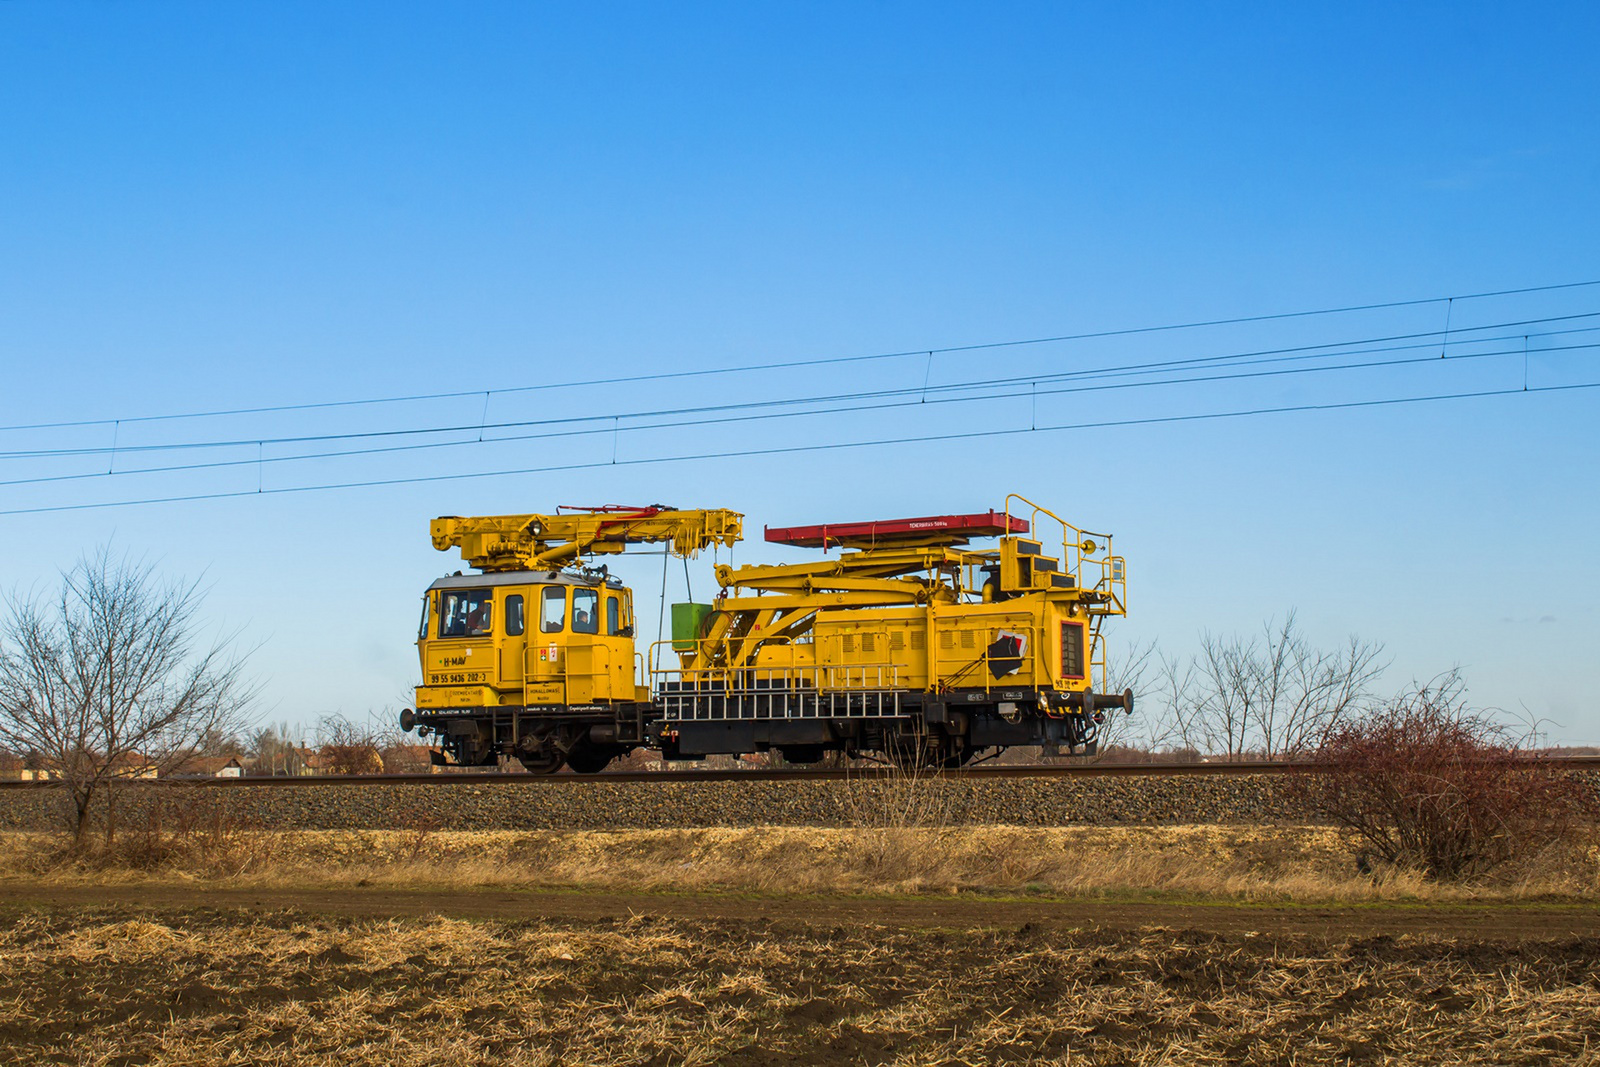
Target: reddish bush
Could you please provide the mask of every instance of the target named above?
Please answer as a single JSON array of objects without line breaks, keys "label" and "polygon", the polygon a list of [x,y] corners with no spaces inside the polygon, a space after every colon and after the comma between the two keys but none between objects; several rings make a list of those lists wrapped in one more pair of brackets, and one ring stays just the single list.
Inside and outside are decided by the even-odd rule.
[{"label": "reddish bush", "polygon": [[1314,809],[1359,836],[1374,857],[1393,865],[1420,869],[1436,879],[1465,879],[1534,853],[1566,837],[1595,815],[1595,793],[1582,779],[1522,750],[1503,728],[1468,709],[1453,678],[1443,684],[1425,686],[1365,716],[1340,724],[1325,737],[1319,756],[1326,769],[1299,781]]}]

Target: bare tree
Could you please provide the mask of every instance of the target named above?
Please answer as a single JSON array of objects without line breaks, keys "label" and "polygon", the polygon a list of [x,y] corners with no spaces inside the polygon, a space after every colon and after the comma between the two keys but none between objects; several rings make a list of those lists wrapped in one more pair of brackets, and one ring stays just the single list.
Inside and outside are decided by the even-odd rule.
[{"label": "bare tree", "polygon": [[[149,565],[112,557],[104,547],[62,574],[60,589],[52,599],[14,593],[6,598],[0,625],[0,745],[32,753],[59,776],[74,802],[74,844],[85,844],[92,801],[118,780],[165,772],[197,753],[208,738],[233,734],[254,691],[243,675],[244,659],[226,636],[208,645],[202,640],[198,614],[204,596],[196,583],[160,580]],[[108,842],[116,832],[109,804],[104,826]]]},{"label": "bare tree", "polygon": [[249,747],[243,737],[236,731],[219,728],[213,728],[205,731],[197,743],[196,748],[196,755],[211,757],[232,757],[239,758],[247,755]]},{"label": "bare tree", "polygon": [[1236,759],[1253,752],[1267,758],[1298,757],[1316,749],[1323,737],[1356,710],[1371,706],[1371,686],[1386,667],[1382,645],[1352,636],[1343,647],[1332,651],[1315,649],[1297,627],[1292,610],[1279,625],[1269,620],[1258,637],[1203,635],[1200,652],[1188,662],[1163,662],[1162,678],[1170,739],[1186,746]]},{"label": "bare tree", "polygon": [[253,760],[253,774],[268,776],[301,774],[303,765],[302,746],[295,740],[298,730],[287,721],[276,725],[269,725],[258,730],[249,737],[248,754]]},{"label": "bare tree", "polygon": [[1146,713],[1141,699],[1147,687],[1147,679],[1160,661],[1154,640],[1131,643],[1114,656],[1108,652],[1101,678],[1101,691],[1109,696],[1118,696],[1131,689],[1136,697],[1133,713],[1108,711],[1097,735],[1099,753],[1128,745],[1144,732],[1140,725]]},{"label": "bare tree", "polygon": [[1142,743],[1152,751],[1167,749],[1200,750],[1197,740],[1203,732],[1198,724],[1199,716],[1194,706],[1193,690],[1196,667],[1194,658],[1183,660],[1156,653],[1154,682],[1142,701]]}]

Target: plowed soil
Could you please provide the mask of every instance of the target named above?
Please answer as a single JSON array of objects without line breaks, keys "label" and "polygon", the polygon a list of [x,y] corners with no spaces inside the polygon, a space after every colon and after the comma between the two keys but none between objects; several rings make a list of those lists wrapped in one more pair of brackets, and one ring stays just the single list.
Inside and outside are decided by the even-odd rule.
[{"label": "plowed soil", "polygon": [[1600,909],[1567,905],[1290,907],[974,897],[804,898],[487,891],[181,889],[151,886],[0,888],[0,1062],[109,1064],[520,1064],[1351,1063],[1592,1063],[1600,1046]]}]

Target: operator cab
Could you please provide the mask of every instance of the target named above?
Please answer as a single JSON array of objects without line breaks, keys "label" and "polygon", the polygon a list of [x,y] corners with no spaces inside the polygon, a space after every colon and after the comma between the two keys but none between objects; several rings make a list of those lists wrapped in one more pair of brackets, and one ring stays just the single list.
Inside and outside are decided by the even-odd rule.
[{"label": "operator cab", "polygon": [[426,593],[417,643],[424,681],[417,693],[419,708],[450,708],[559,705],[634,699],[631,597],[618,579],[603,575],[523,571],[451,576],[437,580]]}]

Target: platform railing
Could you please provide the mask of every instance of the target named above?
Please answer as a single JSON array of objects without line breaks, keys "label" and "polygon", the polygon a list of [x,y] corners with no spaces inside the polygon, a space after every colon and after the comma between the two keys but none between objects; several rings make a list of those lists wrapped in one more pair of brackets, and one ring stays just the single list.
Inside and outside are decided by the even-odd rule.
[{"label": "platform railing", "polygon": [[[651,647],[651,691],[669,718],[712,721],[775,718],[892,717],[900,714],[902,685],[899,665],[888,663],[824,665],[734,666],[719,664],[703,666],[660,666],[660,650]],[[684,655],[682,660],[691,664],[696,657]],[[671,641],[659,641],[656,645],[670,645]]]},{"label": "platform railing", "polygon": [[1125,558],[1114,554],[1111,535],[1084,530],[1068,522],[1048,509],[1019,494],[1008,494],[1005,503],[1005,513],[1008,520],[1028,509],[1029,527],[1032,537],[1043,542],[1038,526],[1041,515],[1047,517],[1060,527],[1062,549],[1061,562],[1064,572],[1071,575],[1079,588],[1103,592],[1111,598],[1115,613],[1125,613],[1127,601],[1126,587],[1127,569]]}]

